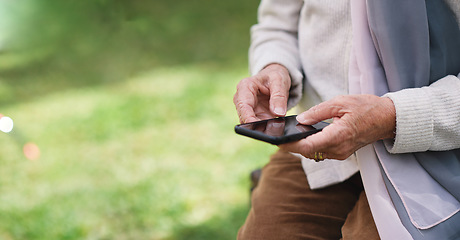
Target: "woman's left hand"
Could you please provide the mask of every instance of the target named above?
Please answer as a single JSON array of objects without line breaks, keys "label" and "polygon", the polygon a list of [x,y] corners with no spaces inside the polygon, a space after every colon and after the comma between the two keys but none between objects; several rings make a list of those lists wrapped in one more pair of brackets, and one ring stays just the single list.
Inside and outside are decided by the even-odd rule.
[{"label": "woman's left hand", "polygon": [[325,158],[343,160],[347,158],[360,148],[381,139],[394,138],[395,136],[396,115],[394,105],[391,99],[384,97],[380,97],[373,95],[348,95],[337,97],[313,107],[296,117],[300,124],[311,125],[323,120],[329,119],[333,118],[333,123],[328,126],[321,131],[306,138],[296,142],[280,145],[280,148],[287,151],[299,153],[308,158],[321,160]]}]

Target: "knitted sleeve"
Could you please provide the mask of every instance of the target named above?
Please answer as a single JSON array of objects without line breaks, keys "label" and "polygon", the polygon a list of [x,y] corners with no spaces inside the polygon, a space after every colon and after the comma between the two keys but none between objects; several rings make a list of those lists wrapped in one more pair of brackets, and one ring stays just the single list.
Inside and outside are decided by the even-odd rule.
[{"label": "knitted sleeve", "polygon": [[291,79],[291,83],[290,96],[288,102],[288,108],[291,108],[299,102],[302,94],[302,82],[303,76],[302,72],[298,47],[298,28],[299,14],[303,4],[303,0],[262,0],[258,12],[258,23],[251,28],[251,44],[249,52],[249,56],[250,70],[252,75],[256,74],[265,67],[272,63],[277,63],[286,67],[290,73]]},{"label": "knitted sleeve", "polygon": [[398,153],[430,151],[439,151],[450,150],[460,148],[460,78],[453,76],[446,76],[427,87],[408,89],[386,94],[384,97],[389,97],[394,103],[396,110],[396,136],[394,141],[386,140],[385,144],[389,152],[394,153]]}]

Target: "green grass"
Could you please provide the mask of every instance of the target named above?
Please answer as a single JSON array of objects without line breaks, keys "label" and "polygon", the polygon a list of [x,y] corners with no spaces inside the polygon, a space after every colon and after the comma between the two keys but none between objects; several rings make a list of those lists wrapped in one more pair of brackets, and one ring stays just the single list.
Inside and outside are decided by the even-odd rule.
[{"label": "green grass", "polygon": [[[191,239],[235,239],[238,228],[244,221],[248,210],[249,172],[263,165],[275,147],[235,135],[232,128],[238,121],[232,102],[236,82],[247,76],[246,55],[249,39],[249,28],[254,22],[258,1],[230,1],[218,2],[209,0],[179,1],[68,1],[44,0],[41,4],[16,6],[10,4],[3,12],[15,13],[12,19],[19,23],[5,48],[0,51],[0,112],[13,118],[16,124],[13,134],[0,133],[0,239],[44,239],[156,239],[160,240]],[[34,161],[26,160],[21,150],[23,143],[33,141],[40,147],[41,157]],[[0,5],[10,2],[0,0]]]},{"label": "green grass", "polygon": [[22,156],[17,141],[11,136],[2,133],[0,140],[3,150],[0,154],[1,167],[0,182],[0,236],[6,239],[234,239],[237,230],[244,220],[248,206],[248,175],[251,170],[262,165],[274,150],[271,146],[238,136],[233,133],[233,125],[238,122],[231,101],[235,82],[246,75],[244,71],[209,70],[206,66],[193,65],[157,69],[109,86],[92,87],[68,90],[43,97],[33,102],[22,103],[3,108],[3,112],[15,119],[16,129],[29,140],[38,143],[43,154],[39,160],[29,161]]}]

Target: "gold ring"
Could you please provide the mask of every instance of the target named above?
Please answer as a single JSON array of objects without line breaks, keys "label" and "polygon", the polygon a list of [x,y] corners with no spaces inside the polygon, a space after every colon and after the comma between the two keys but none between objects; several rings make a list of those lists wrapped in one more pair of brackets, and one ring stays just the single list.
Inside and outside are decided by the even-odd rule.
[{"label": "gold ring", "polygon": [[320,162],[320,161],[324,160],[324,154],[321,152],[315,152],[314,159],[316,162]]}]

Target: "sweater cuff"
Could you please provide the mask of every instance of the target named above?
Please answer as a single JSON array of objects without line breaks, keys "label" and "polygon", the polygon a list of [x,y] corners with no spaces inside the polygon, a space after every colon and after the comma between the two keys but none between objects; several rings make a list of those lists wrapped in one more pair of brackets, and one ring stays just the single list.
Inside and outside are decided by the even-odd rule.
[{"label": "sweater cuff", "polygon": [[433,140],[433,123],[432,108],[430,100],[430,92],[425,88],[415,88],[413,89],[406,89],[399,91],[385,94],[383,97],[387,97],[391,99],[395,105],[396,115],[396,135],[394,140],[385,140],[384,142],[387,149],[390,153],[396,153],[419,152],[427,151],[430,147]]}]

